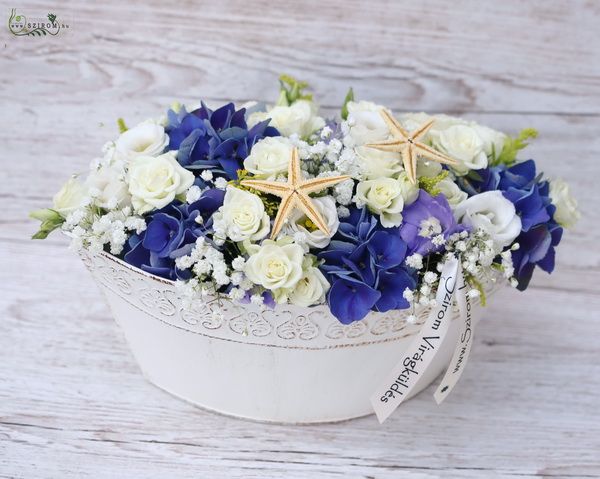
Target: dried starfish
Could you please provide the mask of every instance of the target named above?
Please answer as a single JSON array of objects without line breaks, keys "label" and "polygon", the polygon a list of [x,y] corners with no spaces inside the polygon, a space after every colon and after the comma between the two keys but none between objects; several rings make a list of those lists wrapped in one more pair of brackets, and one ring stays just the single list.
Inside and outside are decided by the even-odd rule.
[{"label": "dried starfish", "polygon": [[416,171],[417,157],[419,156],[440,163],[451,165],[458,165],[457,161],[435,150],[431,147],[419,141],[428,131],[434,123],[434,119],[427,122],[411,132],[407,132],[395,118],[383,108],[380,113],[394,138],[378,143],[366,144],[366,146],[384,151],[401,153],[404,166],[408,177],[413,184],[417,184]]},{"label": "dried starfish", "polygon": [[298,150],[294,147],[288,167],[288,177],[287,182],[256,180],[243,180],[241,184],[263,192],[280,197],[281,201],[274,223],[271,235],[271,239],[275,238],[294,209],[299,209],[323,232],[329,236],[330,233],[325,220],[315,206],[308,194],[318,192],[349,178],[349,176],[341,176],[304,179],[301,172]]}]

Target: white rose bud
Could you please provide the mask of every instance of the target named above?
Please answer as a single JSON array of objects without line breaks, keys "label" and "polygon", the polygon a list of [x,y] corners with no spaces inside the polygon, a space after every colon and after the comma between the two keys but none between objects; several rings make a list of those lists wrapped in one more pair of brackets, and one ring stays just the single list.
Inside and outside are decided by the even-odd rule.
[{"label": "white rose bud", "polygon": [[365,179],[376,179],[384,177],[392,177],[398,174],[403,168],[401,162],[401,157],[399,153],[387,152],[364,146],[358,146],[355,150],[361,173]]},{"label": "white rose bud", "polygon": [[265,240],[255,253],[250,255],[244,267],[244,272],[250,281],[267,289],[272,291],[284,288],[293,288],[301,278],[303,274],[302,267],[304,252],[301,246],[293,244],[280,245],[273,241],[269,240]]},{"label": "white rose bud", "polygon": [[562,227],[569,228],[573,227],[580,218],[580,213],[577,207],[577,202],[573,196],[571,196],[569,186],[563,179],[555,179],[550,181],[550,196],[552,203],[556,208],[554,215],[554,218]]},{"label": "white rose bud", "polygon": [[237,242],[247,240],[251,240],[255,241],[263,238],[270,232],[270,220],[268,215],[266,214],[263,202],[257,195],[234,187],[228,187],[226,191],[223,204],[214,215],[214,219],[215,223],[224,223],[226,235],[232,240]]},{"label": "white rose bud", "polygon": [[352,101],[347,104],[348,114],[348,123],[351,125],[350,130],[350,135],[354,140],[357,145],[363,145],[367,143],[376,143],[385,140],[389,137],[389,130],[380,113],[384,107],[371,102],[366,101],[354,102]]},{"label": "white rose bud", "polygon": [[290,141],[284,137],[267,137],[258,142],[253,146],[250,154],[244,161],[244,168],[255,175],[263,175],[270,179],[272,179],[281,173],[286,173],[291,156],[292,146]]},{"label": "white rose bud", "polygon": [[72,212],[82,206],[82,204],[87,196],[87,188],[75,177],[71,177],[53,197],[53,209],[65,218]]},{"label": "white rose bud", "polygon": [[472,169],[476,170],[486,168],[488,164],[488,159],[484,147],[484,143],[475,130],[471,127],[464,125],[454,125],[440,132],[436,146],[446,153],[452,158],[458,161],[459,165],[451,167],[459,174],[465,174]]},{"label": "white rose bud", "polygon": [[490,235],[498,251],[512,243],[520,233],[522,225],[520,217],[517,214],[513,203],[504,197],[500,191],[489,191],[471,197],[459,204],[454,211],[457,220],[468,226],[471,226],[474,230],[481,229]]},{"label": "white rose bud", "polygon": [[401,185],[398,180],[390,178],[379,178],[381,179],[363,181],[358,183],[356,194],[356,200],[358,204],[364,204],[373,213],[380,215],[381,224],[385,227],[399,226],[402,221],[402,211],[404,207],[404,202]]},{"label": "white rose bud", "polygon": [[272,108],[267,112],[257,112],[250,115],[247,122],[251,126],[268,118],[272,119],[269,125],[274,127],[284,136],[289,136],[296,134],[301,137],[306,137],[325,126],[325,121],[320,117],[316,115],[317,106],[312,102],[307,100],[299,100],[288,106],[276,106]]},{"label": "white rose bud", "polygon": [[194,175],[180,165],[176,160],[173,153],[170,152],[156,157],[144,156],[139,156],[132,160],[129,166],[129,176],[128,180],[129,190],[132,196],[132,203],[137,213],[141,214],[164,207],[175,199],[177,195],[183,194],[194,183]]},{"label": "white rose bud", "polygon": [[325,296],[330,286],[327,280],[318,268],[314,267],[310,267],[304,273],[301,278],[288,295],[289,301],[293,304],[306,307],[318,304],[324,302]]},{"label": "white rose bud", "polygon": [[120,157],[128,161],[140,156],[150,156],[154,157],[162,154],[169,143],[169,137],[165,132],[163,126],[151,121],[146,121],[126,131],[119,136],[115,143],[115,153]]}]

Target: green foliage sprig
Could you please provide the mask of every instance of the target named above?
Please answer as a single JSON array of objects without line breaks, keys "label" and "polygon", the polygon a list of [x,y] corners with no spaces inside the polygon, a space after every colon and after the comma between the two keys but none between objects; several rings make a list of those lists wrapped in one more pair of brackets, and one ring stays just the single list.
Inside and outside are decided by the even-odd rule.
[{"label": "green foliage sprig", "polygon": [[517,137],[507,137],[505,141],[504,145],[500,153],[497,158],[494,151],[492,155],[492,166],[503,164],[510,166],[515,163],[517,154],[521,150],[528,146],[529,143],[525,140],[537,138],[539,132],[533,128],[528,128],[521,130]]},{"label": "green foliage sprig", "polygon": [[424,177],[426,176],[419,177],[418,182],[419,188],[427,192],[432,196],[437,196],[441,191],[437,186],[439,182],[446,178],[449,174],[447,170],[443,170],[440,174],[433,177]]},{"label": "green foliage sprig", "polygon": [[280,94],[277,103],[278,106],[288,106],[299,100],[307,100],[312,101],[313,95],[309,93],[305,93],[304,90],[309,86],[307,82],[302,82],[289,75],[283,74],[279,77],[280,85]]}]

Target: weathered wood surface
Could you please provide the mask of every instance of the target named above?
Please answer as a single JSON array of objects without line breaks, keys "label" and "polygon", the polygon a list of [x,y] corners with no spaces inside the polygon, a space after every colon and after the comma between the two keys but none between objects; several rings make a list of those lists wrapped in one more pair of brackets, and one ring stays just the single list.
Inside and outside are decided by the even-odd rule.
[{"label": "weathered wood surface", "polygon": [[[53,13],[69,17],[73,27],[67,36],[35,39],[12,37],[3,26],[0,65],[0,142],[2,149],[0,267],[0,477],[294,477],[600,477],[600,291],[600,217],[596,177],[600,171],[600,4],[591,1],[417,2],[213,2],[168,4],[156,1],[133,3],[110,1],[99,3],[67,2]],[[478,330],[473,355],[460,386],[440,408],[434,404],[431,389],[405,405],[382,427],[371,417],[340,424],[298,427],[257,424],[213,415],[170,397],[143,380],[92,279],[58,235],[44,242],[26,241],[36,226],[25,217],[28,210],[43,206],[71,171],[82,170],[104,142],[115,134],[114,119],[122,115],[131,123],[162,111],[171,101],[272,99],[278,72],[289,72],[312,82],[324,107],[334,109],[350,84],[361,98],[387,103],[398,110],[452,111],[509,132],[534,125],[542,134],[529,151],[551,176],[562,176],[573,184],[585,218],[562,242],[555,275],[537,274],[527,294],[504,290],[487,310],[487,319]],[[19,6],[25,14],[45,15],[48,7],[39,1]]]}]

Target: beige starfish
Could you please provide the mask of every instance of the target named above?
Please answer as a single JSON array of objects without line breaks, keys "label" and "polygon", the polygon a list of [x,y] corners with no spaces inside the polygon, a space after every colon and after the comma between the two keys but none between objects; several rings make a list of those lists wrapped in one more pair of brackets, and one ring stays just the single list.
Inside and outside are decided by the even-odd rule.
[{"label": "beige starfish", "polygon": [[297,148],[293,148],[291,157],[288,167],[288,177],[287,182],[256,180],[243,180],[241,184],[266,193],[281,197],[281,202],[274,223],[271,235],[271,239],[275,238],[294,209],[299,209],[323,232],[329,236],[330,232],[324,219],[315,206],[312,200],[308,195],[322,190],[349,178],[348,176],[341,176],[306,179],[302,177],[298,152]]},{"label": "beige starfish", "polygon": [[417,184],[416,171],[417,157],[419,156],[440,163],[451,165],[458,165],[457,161],[435,150],[431,147],[419,141],[433,125],[434,120],[432,119],[410,133],[406,131],[396,119],[389,113],[383,109],[380,112],[393,137],[392,139],[378,143],[366,144],[366,146],[384,151],[395,152],[401,153],[404,166],[408,177],[413,184]]}]

